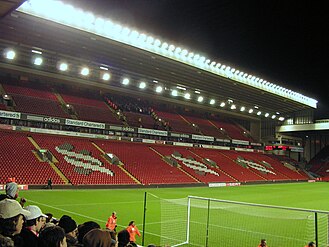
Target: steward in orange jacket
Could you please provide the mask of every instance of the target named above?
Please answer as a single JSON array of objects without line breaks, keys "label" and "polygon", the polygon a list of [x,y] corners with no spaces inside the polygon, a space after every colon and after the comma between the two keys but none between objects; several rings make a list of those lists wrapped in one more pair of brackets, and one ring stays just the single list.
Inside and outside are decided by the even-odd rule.
[{"label": "steward in orange jacket", "polygon": [[111,230],[116,231],[117,223],[116,225],[117,219],[116,212],[112,212],[112,214],[108,219],[106,224],[106,228]]},{"label": "steward in orange jacket", "polygon": [[137,227],[136,226],[134,221],[131,221],[126,229],[129,232],[130,236],[130,242],[134,242],[133,243],[136,241],[136,237],[135,239],[136,234],[140,237],[141,235]]}]

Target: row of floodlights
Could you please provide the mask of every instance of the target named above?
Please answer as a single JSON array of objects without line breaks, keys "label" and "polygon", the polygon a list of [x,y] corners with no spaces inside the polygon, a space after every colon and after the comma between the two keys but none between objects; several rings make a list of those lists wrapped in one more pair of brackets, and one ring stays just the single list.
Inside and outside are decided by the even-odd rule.
[{"label": "row of floodlights", "polygon": [[[180,96],[184,97],[187,100],[191,100],[192,96],[190,92],[184,92],[188,90],[184,87],[178,86],[174,89],[171,89],[171,95],[175,97]],[[31,50],[35,55],[33,56],[32,63],[37,66],[41,66],[43,63],[42,52],[37,50]],[[101,79],[105,81],[109,81],[111,79],[111,75],[108,71],[108,67],[103,66],[98,67],[102,70],[101,75]],[[256,109],[250,108],[249,110],[244,106],[239,107],[240,112],[247,112],[251,114],[255,113],[257,116],[261,116],[262,112]],[[4,53],[4,57],[9,60],[14,60],[16,56],[16,52],[12,49],[7,49]],[[219,105],[222,109],[228,104],[228,108],[232,110],[236,110],[237,106],[233,103],[232,99],[227,102],[222,101]],[[57,63],[57,69],[63,72],[68,71],[69,67],[68,63],[61,61]],[[79,74],[86,77],[90,75],[90,69],[87,67],[82,67]],[[205,101],[205,97],[201,96],[199,91],[195,90],[195,94],[198,94],[197,98],[197,102],[202,103]],[[122,85],[127,86],[130,84],[130,80],[128,77],[124,77],[120,80]],[[155,86],[155,93],[161,93],[167,89],[160,85]],[[147,83],[144,81],[139,81],[138,88],[143,90],[147,88]],[[216,99],[210,99],[209,102],[210,105],[216,105]],[[265,112],[264,117],[269,118],[270,114]],[[276,119],[277,115],[273,114],[271,117],[272,119]],[[283,121],[285,117],[279,117],[278,120]],[[153,83],[157,84],[159,82],[153,79]]]},{"label": "row of floodlights", "polygon": [[151,36],[123,26],[118,23],[113,22],[109,19],[100,17],[72,6],[59,1],[50,0],[46,1],[42,0],[28,0],[17,10],[66,25],[75,28],[127,44],[176,60],[186,63],[191,65],[245,84],[303,103],[316,108],[317,101],[313,99],[260,78],[211,60],[206,57],[199,54],[160,40]]}]

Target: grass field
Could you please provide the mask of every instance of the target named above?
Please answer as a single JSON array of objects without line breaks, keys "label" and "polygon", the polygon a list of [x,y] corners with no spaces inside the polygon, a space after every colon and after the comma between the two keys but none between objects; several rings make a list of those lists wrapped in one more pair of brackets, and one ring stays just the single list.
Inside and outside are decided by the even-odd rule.
[{"label": "grass field", "polygon": [[[58,218],[65,214],[72,216],[79,224],[91,220],[98,222],[103,228],[108,216],[115,210],[118,215],[118,230],[125,228],[130,220],[135,220],[139,229],[143,230],[144,193],[148,192],[145,231],[145,245],[150,243],[163,244],[163,239],[169,238],[176,239],[177,243],[185,239],[186,223],[184,219],[186,215],[186,206],[179,204],[160,210],[159,200],[151,194],[160,198],[171,199],[185,198],[189,195],[270,205],[329,211],[329,183],[293,183],[291,184],[254,185],[237,187],[203,188],[136,189],[100,190],[41,190],[21,191],[20,196],[26,197],[29,205],[36,204],[45,212],[51,212]],[[292,247],[304,246],[307,241],[314,240],[314,216],[305,215],[276,211],[267,211],[250,208],[225,207],[213,204],[210,211],[208,224],[207,221],[207,202],[197,202],[191,210],[190,244],[184,246],[205,246],[206,224],[208,225],[208,246],[257,246],[260,238],[267,238],[269,246],[274,247],[287,246]],[[321,238],[325,239],[319,246],[326,247],[328,218],[321,217],[318,222],[321,227]],[[281,239],[277,236],[283,232],[286,236]],[[141,245],[141,237],[137,241]],[[289,244],[290,238],[295,240]],[[164,233],[165,229],[169,233]]]}]

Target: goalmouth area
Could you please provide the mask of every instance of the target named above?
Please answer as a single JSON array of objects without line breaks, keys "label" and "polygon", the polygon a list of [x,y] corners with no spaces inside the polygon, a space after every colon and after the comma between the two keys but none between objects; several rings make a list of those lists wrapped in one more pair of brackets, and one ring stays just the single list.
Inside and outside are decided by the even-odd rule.
[{"label": "goalmouth area", "polygon": [[[112,211],[116,211],[118,215],[118,230],[124,229],[131,220],[135,220],[137,226],[142,233],[142,237],[137,239],[137,244],[146,246],[151,243],[160,246],[258,246],[260,239],[265,238],[271,247],[288,246],[292,247],[305,246],[308,242],[318,240],[318,246],[327,247],[328,237],[329,183],[321,182],[314,183],[301,183],[252,185],[236,187],[204,188],[205,187],[191,188],[138,189],[60,190],[36,190],[20,191],[20,196],[24,196],[28,201],[27,205],[38,205],[44,213],[51,212],[57,219],[65,214],[70,215],[79,224],[91,220],[100,224],[105,229],[105,224]],[[271,205],[275,207],[265,207],[261,205]],[[293,210],[289,208],[298,208],[298,210]],[[226,201],[236,201],[234,203]]]}]

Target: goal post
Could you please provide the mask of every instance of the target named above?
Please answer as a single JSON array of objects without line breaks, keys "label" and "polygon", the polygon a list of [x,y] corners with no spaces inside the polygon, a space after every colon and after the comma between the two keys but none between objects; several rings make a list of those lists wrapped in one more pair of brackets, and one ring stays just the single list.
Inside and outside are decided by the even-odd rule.
[{"label": "goal post", "polygon": [[[329,212],[325,211],[301,209],[249,203],[223,200],[193,196],[177,199],[165,199],[149,194],[151,198],[147,201],[153,205],[147,209],[147,219],[152,218],[153,224],[148,219],[146,222],[147,230],[155,229],[152,234],[158,236],[157,244],[164,246],[204,246],[208,247],[227,246],[227,247],[240,245],[253,247],[258,245],[261,239],[266,239],[269,246],[305,246],[308,242],[313,241],[317,243],[317,247],[327,247],[329,242],[328,238]],[[155,222],[159,224],[154,228]]]}]

